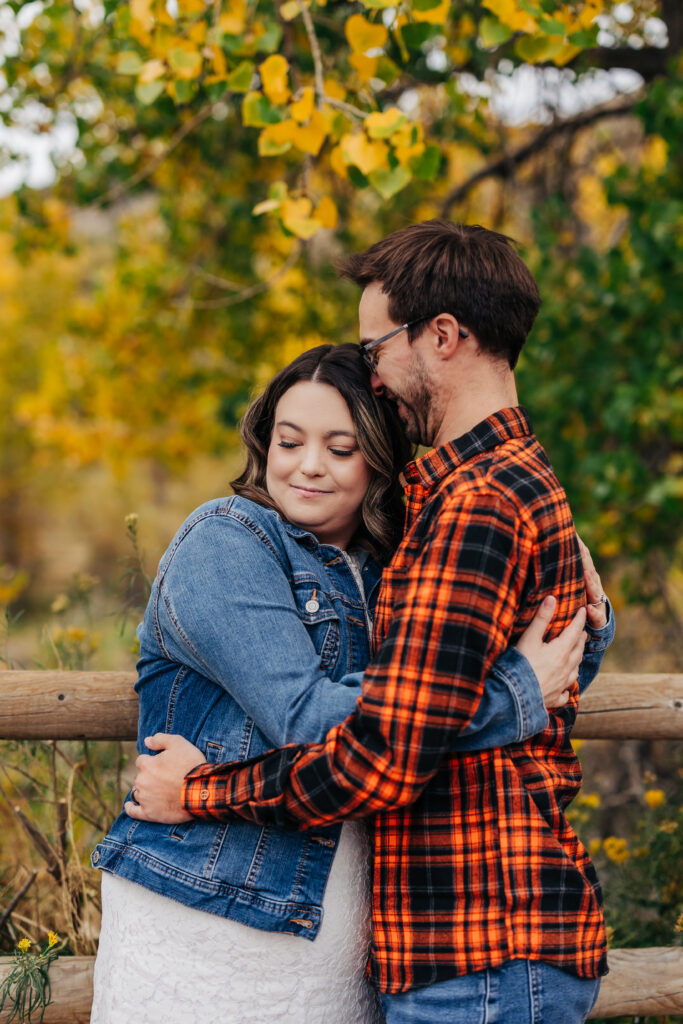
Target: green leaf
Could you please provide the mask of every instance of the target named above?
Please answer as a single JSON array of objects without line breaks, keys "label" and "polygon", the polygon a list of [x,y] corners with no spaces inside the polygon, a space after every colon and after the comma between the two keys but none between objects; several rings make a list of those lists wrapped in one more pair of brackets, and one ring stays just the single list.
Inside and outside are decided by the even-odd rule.
[{"label": "green leaf", "polygon": [[266,27],[266,32],[255,41],[255,48],[256,52],[273,53],[278,50],[282,37],[282,28],[280,24],[276,22],[270,22]]},{"label": "green leaf", "polygon": [[185,72],[190,72],[197,75],[201,69],[202,62],[201,55],[198,51],[190,52],[178,47],[169,50],[168,57],[169,63],[172,69],[178,73]]},{"label": "green leaf", "polygon": [[394,195],[405,187],[412,179],[412,174],[407,168],[399,166],[393,169],[381,168],[371,172],[368,177],[370,182],[377,192],[385,199],[389,199]]},{"label": "green leaf", "polygon": [[205,85],[206,90],[209,98],[212,102],[216,102],[222,99],[228,91],[226,82],[221,81],[219,82],[213,82]]},{"label": "green leaf", "polygon": [[354,188],[361,190],[366,188],[369,184],[368,179],[358,168],[353,165],[349,165],[347,169],[349,178]]},{"label": "green leaf", "polygon": [[165,88],[165,82],[161,80],[157,80],[149,83],[138,83],[135,87],[135,94],[138,101],[144,105],[151,105],[161,94]]},{"label": "green leaf", "polygon": [[196,91],[196,83],[190,80],[182,79],[177,79],[174,83],[176,102],[181,104],[188,103],[192,98]]},{"label": "green leaf", "polygon": [[594,47],[597,43],[597,39],[600,27],[596,24],[590,28],[570,35],[568,40],[574,45],[583,48],[589,48]]},{"label": "green leaf", "polygon": [[243,61],[232,71],[228,77],[227,82],[228,88],[234,92],[240,93],[248,91],[254,74],[254,63],[250,61]]},{"label": "green leaf", "polygon": [[370,9],[387,9],[396,6],[395,0],[361,0],[364,7]]},{"label": "green leaf", "polygon": [[235,36],[228,34],[223,34],[220,45],[224,51],[230,55],[240,53],[245,47],[244,35]]},{"label": "green leaf", "polygon": [[552,59],[553,55],[563,47],[563,40],[556,37],[552,38],[545,36],[522,36],[515,41],[514,48],[518,56],[523,60],[530,63],[535,63]]},{"label": "green leaf", "polygon": [[266,96],[259,92],[249,92],[245,95],[242,105],[242,121],[245,126],[260,127],[280,122],[283,118],[281,112],[277,110]]},{"label": "green leaf", "polygon": [[409,48],[415,50],[419,50],[428,39],[442,31],[441,26],[433,26],[427,23],[408,23],[403,26],[401,30],[402,39]]},{"label": "green leaf", "polygon": [[410,5],[412,9],[419,11],[428,11],[440,6],[442,0],[411,0]]},{"label": "green leaf", "polygon": [[373,77],[380,79],[385,85],[389,86],[400,76],[402,72],[398,65],[383,53],[378,60],[377,68]]},{"label": "green leaf", "polygon": [[127,75],[137,75],[142,68],[144,63],[138,53],[134,51],[125,51],[118,54],[116,61],[116,69],[117,73]]},{"label": "green leaf", "polygon": [[564,37],[566,31],[566,27],[562,22],[548,18],[541,18],[538,23],[541,30],[549,35],[558,35]]},{"label": "green leaf", "polygon": [[508,40],[512,34],[513,31],[493,17],[486,16],[482,18],[479,24],[479,34],[481,42],[484,48],[491,48],[499,45]]},{"label": "green leaf", "polygon": [[432,145],[427,147],[423,153],[418,157],[414,158],[410,163],[414,176],[421,180],[433,181],[439,169],[441,162],[441,152],[438,146]]}]

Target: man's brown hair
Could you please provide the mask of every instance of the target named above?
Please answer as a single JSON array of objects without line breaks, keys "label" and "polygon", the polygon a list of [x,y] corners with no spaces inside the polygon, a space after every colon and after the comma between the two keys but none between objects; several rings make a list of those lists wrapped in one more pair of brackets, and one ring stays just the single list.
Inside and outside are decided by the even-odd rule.
[{"label": "man's brown hair", "polygon": [[[437,220],[427,220],[392,233],[366,250],[349,256],[339,267],[341,275],[354,281],[362,288],[379,281],[388,297],[388,314],[397,324],[448,313],[474,334],[483,350],[496,357],[505,358],[513,369],[542,302],[535,280],[515,249],[511,238],[478,225],[466,225]],[[419,335],[425,326],[419,325],[410,329],[410,340]]]}]

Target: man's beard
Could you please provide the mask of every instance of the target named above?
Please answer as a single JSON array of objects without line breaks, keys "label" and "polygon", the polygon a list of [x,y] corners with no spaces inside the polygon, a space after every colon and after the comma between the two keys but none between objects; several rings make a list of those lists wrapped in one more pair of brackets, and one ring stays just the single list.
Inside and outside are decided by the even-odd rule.
[{"label": "man's beard", "polygon": [[397,391],[390,394],[391,399],[397,404],[399,415],[403,424],[406,435],[411,442],[426,446],[431,446],[434,433],[430,418],[433,403],[432,390],[429,385],[428,378],[421,364],[417,359],[414,364],[412,377],[401,390],[400,395]]}]

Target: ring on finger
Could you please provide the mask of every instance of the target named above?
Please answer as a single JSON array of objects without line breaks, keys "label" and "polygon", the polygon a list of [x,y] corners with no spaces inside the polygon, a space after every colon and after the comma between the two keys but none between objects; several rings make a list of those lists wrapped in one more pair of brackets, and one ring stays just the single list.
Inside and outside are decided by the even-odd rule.
[{"label": "ring on finger", "polygon": [[607,603],[607,596],[603,593],[601,597],[596,601],[592,602],[588,602],[589,606],[594,607],[598,607]]},{"label": "ring on finger", "polygon": [[133,788],[131,792],[131,800],[136,806],[140,806],[138,801],[136,797],[137,789],[138,788],[134,787]]}]

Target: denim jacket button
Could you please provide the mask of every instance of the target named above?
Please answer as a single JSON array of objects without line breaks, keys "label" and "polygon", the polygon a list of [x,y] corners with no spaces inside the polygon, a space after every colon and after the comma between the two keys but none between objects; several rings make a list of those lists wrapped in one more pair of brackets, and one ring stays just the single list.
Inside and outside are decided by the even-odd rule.
[{"label": "denim jacket button", "polygon": [[309,613],[314,613],[318,611],[320,607],[319,603],[316,599],[312,599],[307,601],[305,605],[305,610]]},{"label": "denim jacket button", "polygon": [[93,864],[97,864],[100,860],[101,856],[100,852],[96,849],[93,853],[91,859]]}]

